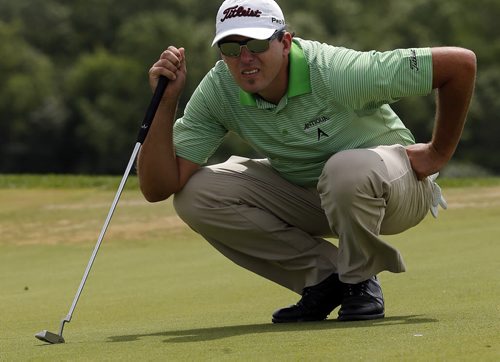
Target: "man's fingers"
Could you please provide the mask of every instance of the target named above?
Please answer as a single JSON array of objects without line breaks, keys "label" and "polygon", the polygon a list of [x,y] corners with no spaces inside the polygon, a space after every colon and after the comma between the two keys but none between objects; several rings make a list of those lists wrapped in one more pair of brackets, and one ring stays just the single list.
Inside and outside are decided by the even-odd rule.
[{"label": "man's fingers", "polygon": [[171,81],[165,92],[164,96],[174,99],[178,98],[184,87],[187,71],[185,57],[184,48],[178,48],[171,46],[161,53],[160,57],[149,70],[149,82],[152,90],[154,91],[157,87],[160,76],[164,76]]},{"label": "man's fingers", "polygon": [[170,62],[166,60],[161,60],[157,62],[156,62],[150,70],[149,73],[151,77],[157,78],[161,75],[165,76],[166,77],[171,80],[176,80],[177,76],[177,74],[176,73],[180,70]]},{"label": "man's fingers", "polygon": [[182,48],[178,49],[172,46],[169,47],[169,48],[161,53],[160,58],[153,66],[150,70],[150,75],[157,77],[160,75],[164,75],[166,77],[171,80],[177,80],[177,71],[186,69],[184,59],[184,49]]},{"label": "man's fingers", "polygon": [[172,46],[170,46],[161,54],[160,59],[170,61],[168,62],[172,63],[175,67],[180,68],[184,57],[183,50],[182,48],[178,49]]},{"label": "man's fingers", "polygon": [[186,66],[185,49],[183,48],[179,48],[180,55],[181,55],[180,59],[181,61],[179,69],[184,69],[182,70],[186,71]]}]

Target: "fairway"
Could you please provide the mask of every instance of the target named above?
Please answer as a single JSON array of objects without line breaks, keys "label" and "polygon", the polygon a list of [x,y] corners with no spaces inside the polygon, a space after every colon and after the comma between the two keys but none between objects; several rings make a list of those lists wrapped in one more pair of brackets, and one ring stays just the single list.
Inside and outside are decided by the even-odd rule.
[{"label": "fairway", "polygon": [[136,179],[132,178],[119,203],[71,322],[64,327],[65,344],[47,345],[34,338],[34,334],[44,329],[58,333],[60,321],[66,316],[113,198],[119,179],[114,178],[104,187],[90,183],[49,185],[35,182],[17,187],[0,182],[0,361],[64,361],[68,360],[173,361],[402,361],[500,361],[500,182],[482,186],[443,187],[450,210],[440,210],[439,220],[427,217],[422,224],[402,234],[385,238],[402,252],[409,270],[402,274],[381,273],[380,277],[386,302],[386,319],[374,321],[342,323],[335,321],[336,310],[326,322],[277,325],[270,323],[273,310],[297,301],[299,296],[233,265],[178,219],[169,201],[149,205],[138,192]]}]

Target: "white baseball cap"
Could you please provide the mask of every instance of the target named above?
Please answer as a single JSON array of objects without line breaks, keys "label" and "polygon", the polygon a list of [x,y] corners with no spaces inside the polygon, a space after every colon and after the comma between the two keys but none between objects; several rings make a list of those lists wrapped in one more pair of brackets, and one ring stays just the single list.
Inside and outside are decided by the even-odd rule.
[{"label": "white baseball cap", "polygon": [[256,39],[265,39],[269,38],[278,30],[283,29],[286,24],[282,11],[277,3],[272,0],[225,0],[219,9],[216,20],[216,34],[212,46],[225,37],[232,35],[238,35]]}]

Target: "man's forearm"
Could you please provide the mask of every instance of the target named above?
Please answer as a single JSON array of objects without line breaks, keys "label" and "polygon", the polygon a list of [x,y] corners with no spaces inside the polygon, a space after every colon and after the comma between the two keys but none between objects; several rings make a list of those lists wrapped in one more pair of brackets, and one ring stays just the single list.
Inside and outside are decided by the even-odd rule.
[{"label": "man's forearm", "polygon": [[463,49],[454,49],[446,56],[455,58],[455,62],[457,69],[447,77],[442,78],[441,83],[437,85],[437,106],[436,117],[432,140],[432,145],[436,152],[447,161],[451,158],[457,146],[462,133],[470,103],[474,88],[476,69],[476,59],[473,52]]},{"label": "man's forearm", "polygon": [[164,100],[159,106],[150,130],[146,139],[143,144],[138,157],[138,173],[141,190],[147,200],[152,202],[164,200],[179,189],[179,172],[172,137],[173,129],[177,108],[177,102]]}]

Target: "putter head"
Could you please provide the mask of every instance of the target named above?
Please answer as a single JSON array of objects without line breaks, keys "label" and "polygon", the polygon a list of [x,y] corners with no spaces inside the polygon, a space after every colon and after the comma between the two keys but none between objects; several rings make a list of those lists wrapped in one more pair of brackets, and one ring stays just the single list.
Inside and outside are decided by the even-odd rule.
[{"label": "putter head", "polygon": [[65,343],[65,342],[64,338],[60,335],[59,334],[55,334],[46,330],[43,330],[35,335],[36,338],[40,340],[48,343],[53,344]]}]

